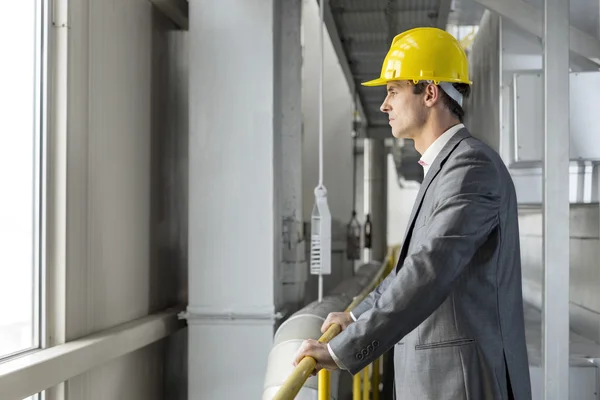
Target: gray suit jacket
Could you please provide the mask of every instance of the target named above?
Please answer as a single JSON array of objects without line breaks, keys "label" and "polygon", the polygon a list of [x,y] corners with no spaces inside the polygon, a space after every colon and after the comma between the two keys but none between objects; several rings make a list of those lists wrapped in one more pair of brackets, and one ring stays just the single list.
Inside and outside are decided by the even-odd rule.
[{"label": "gray suit jacket", "polygon": [[356,374],[392,347],[394,352],[396,398],[404,400],[446,400],[531,399],[530,379],[524,327],[517,203],[512,179],[497,153],[462,129],[451,138],[436,158],[423,182],[413,208],[405,238],[396,268],[353,312],[357,320],[330,342],[333,352],[351,374]]}]

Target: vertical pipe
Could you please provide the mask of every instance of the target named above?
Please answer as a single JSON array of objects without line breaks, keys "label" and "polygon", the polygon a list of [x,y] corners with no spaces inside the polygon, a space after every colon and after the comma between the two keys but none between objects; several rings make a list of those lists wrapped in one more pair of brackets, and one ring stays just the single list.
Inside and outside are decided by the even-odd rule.
[{"label": "vertical pipe", "polygon": [[544,399],[549,400],[569,399],[569,192],[569,14],[569,0],[545,0],[544,7],[544,122],[545,130],[543,222],[543,263],[544,271],[543,294],[543,337]]},{"label": "vertical pipe", "polygon": [[[69,0],[54,0],[53,2],[45,1],[44,7],[50,7],[45,12],[46,20],[50,19],[50,27],[47,31],[48,37],[46,42],[48,55],[47,76],[48,80],[46,113],[47,135],[46,163],[44,171],[47,187],[45,195],[45,208],[47,212],[46,230],[44,233],[46,253],[45,265],[42,278],[45,284],[42,292],[44,312],[48,316],[43,331],[42,343],[45,348],[65,343],[67,335],[66,312],[56,312],[67,309],[67,273],[66,269],[67,247],[67,186],[69,83],[69,45],[70,41],[69,14]],[[45,398],[49,400],[64,400],[66,396],[66,385],[64,382],[46,390]]]},{"label": "vertical pipe", "polygon": [[366,179],[369,185],[365,185],[368,199],[366,210],[370,214],[373,228],[372,233],[372,245],[370,253],[371,260],[383,262],[387,252],[387,149],[383,140],[367,139],[368,145],[365,142],[365,154],[369,156],[365,167],[367,172]]},{"label": "vertical pipe", "polygon": [[361,395],[361,381],[362,373],[358,373],[353,376],[353,400],[361,400],[362,396]]},{"label": "vertical pipe", "polygon": [[[372,206],[371,205],[371,199],[370,195],[371,189],[371,184],[370,180],[371,174],[371,150],[373,139],[364,139],[363,144],[363,208],[365,217],[370,214]],[[365,248],[363,254],[363,261],[368,262],[372,260],[371,252],[371,248]],[[364,221],[363,226],[364,228]]]},{"label": "vertical pipe", "polygon": [[318,400],[330,400],[330,395],[331,387],[330,389],[331,381],[331,372],[325,369],[321,369],[318,374]]},{"label": "vertical pipe", "polygon": [[363,377],[362,396],[362,400],[368,400],[369,398],[370,382],[369,375],[370,365],[368,365],[364,368],[363,373]]},{"label": "vertical pipe", "polygon": [[375,361],[373,365],[372,384],[372,399],[375,400],[379,400],[379,396],[380,374],[380,365],[382,358],[382,356]]}]

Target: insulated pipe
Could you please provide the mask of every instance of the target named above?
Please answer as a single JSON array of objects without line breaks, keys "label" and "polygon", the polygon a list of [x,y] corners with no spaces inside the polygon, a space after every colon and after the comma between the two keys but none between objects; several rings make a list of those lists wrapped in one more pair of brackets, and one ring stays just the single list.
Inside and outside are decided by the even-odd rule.
[{"label": "insulated pipe", "polygon": [[365,215],[369,214],[372,226],[372,232],[371,247],[369,251],[366,255],[366,260],[382,262],[386,256],[387,248],[387,149],[383,140],[375,139],[365,139],[364,159],[365,185],[364,183],[365,209]]},{"label": "insulated pipe", "polygon": [[[262,400],[271,400],[294,369],[292,362],[295,354],[304,340],[309,338],[317,340],[321,337],[321,326],[329,313],[343,310],[371,284],[381,270],[382,265],[379,261],[362,265],[358,270],[356,275],[342,282],[325,297],[322,302],[314,301],[289,317],[279,328],[275,334],[272,350],[270,351],[265,378]],[[299,400],[318,400],[318,377],[309,377],[295,398]],[[337,400],[338,394],[339,370],[331,373],[331,400]]]}]

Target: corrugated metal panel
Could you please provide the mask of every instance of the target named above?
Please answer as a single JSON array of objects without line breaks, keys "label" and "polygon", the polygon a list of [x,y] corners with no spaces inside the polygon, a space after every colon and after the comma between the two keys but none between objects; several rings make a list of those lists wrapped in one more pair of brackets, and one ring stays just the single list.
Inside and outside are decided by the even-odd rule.
[{"label": "corrugated metal panel", "polygon": [[338,20],[343,34],[348,33],[357,34],[355,33],[372,32],[377,32],[381,33],[383,28],[386,26],[386,16],[384,12],[377,10],[378,11],[360,12],[342,12],[338,14]]},{"label": "corrugated metal panel", "polygon": [[[440,0],[373,0],[369,1],[355,0],[331,0],[330,5],[334,19],[355,79],[359,81],[363,81],[375,78],[379,75],[384,57],[389,48],[391,39],[400,32],[419,26],[434,26],[437,20],[437,13],[440,6]],[[358,90],[368,119],[371,125],[383,124],[387,126],[387,118],[380,112],[379,107],[386,92],[373,88],[366,88],[359,87]]]},{"label": "corrugated metal panel", "polygon": [[371,0],[367,1],[363,0],[330,0],[330,6],[333,11],[360,12],[376,10],[384,10],[388,8],[392,10],[435,10],[439,5],[439,0]]},{"label": "corrugated metal panel", "polygon": [[380,10],[385,9],[390,0],[371,0],[367,1],[361,0],[330,0],[330,6],[333,12],[341,10],[348,11]]}]

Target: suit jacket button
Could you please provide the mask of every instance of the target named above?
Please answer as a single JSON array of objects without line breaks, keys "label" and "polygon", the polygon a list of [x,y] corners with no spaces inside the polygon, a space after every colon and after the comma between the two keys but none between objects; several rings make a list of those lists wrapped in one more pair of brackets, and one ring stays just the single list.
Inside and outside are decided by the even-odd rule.
[{"label": "suit jacket button", "polygon": [[379,346],[379,342],[376,340],[375,339],[372,343],[373,347],[376,348]]},{"label": "suit jacket button", "polygon": [[363,349],[362,351],[362,355],[367,356],[368,354],[368,353],[367,349]]},{"label": "suit jacket button", "polygon": [[367,346],[367,349],[369,353],[373,351],[374,350],[374,346],[371,344]]},{"label": "suit jacket button", "polygon": [[363,359],[363,355],[361,353],[357,353],[359,354],[356,354],[356,358],[359,360],[362,360]]}]

